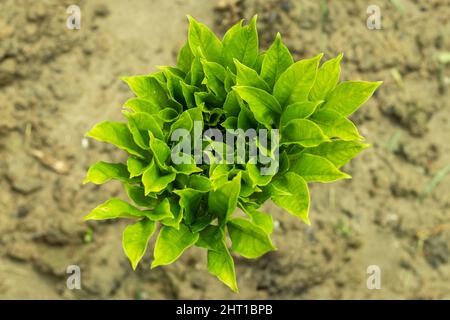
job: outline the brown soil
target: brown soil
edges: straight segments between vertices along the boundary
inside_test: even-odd
[[[264,0],[179,1],[145,0],[78,1],[82,11],[82,30],[68,30],[65,25],[69,1],[4,0],[0,2],[0,253],[0,298],[123,298],[127,299],[204,298],[225,299],[282,298],[450,298],[450,174],[445,175],[430,192],[425,192],[437,173],[450,165],[450,107],[450,63],[446,65],[438,57],[450,51],[450,5],[447,0],[413,1],[402,0],[403,11],[388,0],[380,0],[383,30],[368,30],[366,25],[368,1]],[[298,60],[324,51],[326,58],[344,52],[342,79],[384,80],[384,84],[373,99],[352,117],[373,148],[366,150],[345,168],[354,180],[312,187],[311,228],[269,203],[266,208],[278,221],[274,236],[277,251],[253,262],[235,257],[240,293],[236,296],[206,271],[204,251],[192,249],[172,266],[148,270],[152,254],[147,254],[137,271],[133,272],[122,251],[121,236],[125,221],[85,223],[81,219],[92,207],[112,196],[123,196],[121,185],[113,182],[100,187],[80,185],[88,166],[96,160],[117,161],[123,159],[124,154],[104,144],[83,140],[84,133],[95,123],[104,119],[121,119],[120,106],[131,94],[119,80],[122,75],[144,74],[156,70],[154,65],[174,64],[176,51],[185,41],[187,26],[185,15],[190,14],[220,33],[241,17],[249,18],[257,12],[262,46],[266,49],[278,30]],[[79,264],[82,274],[82,290],[67,290],[66,285],[66,266]],[[369,290],[366,285],[368,265],[378,265],[382,271],[381,290]]]

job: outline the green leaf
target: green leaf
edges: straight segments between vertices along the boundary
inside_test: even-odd
[[[236,25],[225,35],[223,43],[224,51],[223,49],[225,65],[231,69],[231,71],[235,72],[236,68],[233,60],[236,59],[240,62],[249,67],[253,67],[257,59],[259,50],[258,35],[256,28],[256,16],[254,16],[249,25],[242,27],[240,26],[242,22]]]
[[[87,173],[86,177],[83,181],[83,185],[84,184],[91,182],[95,184],[102,184],[112,179],[114,179],[126,182],[130,181],[127,168],[124,164],[118,163],[111,163],[100,161],[90,167]]]
[[[182,190],[175,190],[174,193],[181,197],[179,202],[181,209],[183,212],[184,219],[186,224],[188,225],[192,224],[197,213],[198,212],[201,200],[205,192],[189,188],[186,188]]]
[[[155,221],[159,221],[165,219],[171,219],[175,218],[171,210],[170,203],[168,198],[166,198],[158,204],[152,211],[148,212],[147,216],[150,220]]]
[[[232,88],[239,94],[242,99],[248,103],[249,107],[257,121],[270,129],[273,124],[277,123],[281,113],[281,108],[279,104],[275,98],[271,95],[265,91],[260,89],[251,87],[243,86],[237,86]]]
[[[170,157],[171,151],[167,144],[163,141],[153,136],[154,135],[150,132],[149,131],[150,139],[150,148],[153,154],[155,160],[159,167],[163,169],[168,169],[168,166],[166,164],[167,159]]]
[[[273,94],[283,108],[291,103],[307,101],[311,89],[314,83],[316,77],[318,64],[323,55],[322,53],[310,59],[300,60],[292,65],[283,73],[279,77],[274,86]]]
[[[207,260],[208,270],[231,289],[236,293],[238,290],[236,282],[236,278],[234,264],[233,260],[226,246],[224,233],[219,227],[211,225],[202,231],[196,244],[198,246],[208,249]]]
[[[316,80],[311,90],[310,95],[310,100],[314,101],[325,100],[329,93],[335,88],[339,81],[340,73],[340,62],[343,56],[344,55],[340,54],[335,58],[327,61],[318,69]]]
[[[272,182],[269,186],[272,201],[277,205],[292,214],[298,217],[309,225],[310,223],[308,215],[310,199],[309,198],[309,192],[307,184],[303,178],[294,172],[288,172]]]
[[[325,158],[315,155],[304,153],[299,156],[296,160],[291,162],[290,171],[294,172],[301,176],[305,181],[310,182],[322,182],[324,183],[331,182],[342,179],[349,179],[352,177],[338,170],[332,162]]]
[[[224,183],[217,187],[217,189],[210,191],[208,195],[208,209],[210,213],[216,214],[219,218],[219,223],[226,223],[226,222],[236,208],[237,206],[237,200],[240,192],[241,180],[241,173],[238,173],[232,180]]]
[[[162,140],[164,139],[164,135],[162,131],[162,128],[160,124],[152,115],[146,113],[138,112],[133,113],[125,113],[125,115],[128,119],[130,131],[131,131],[136,141],[136,135],[139,135],[139,131],[143,131],[145,132],[150,131],[157,138]],[[146,146],[148,146],[148,133],[146,139]],[[142,132],[140,135],[142,136]]]
[[[160,111],[160,107],[158,105],[151,101],[145,99],[139,98],[131,98],[124,103],[124,106],[136,112],[144,112],[150,114],[156,114]]]
[[[256,206],[242,204],[241,202],[240,208],[241,207],[245,214],[250,218],[253,223],[262,229],[265,233],[270,234],[273,232],[274,225],[273,224],[273,219],[271,215],[266,213],[260,212],[257,208]]]
[[[161,229],[157,238],[154,251],[154,260],[151,266],[152,269],[158,266],[163,265],[167,265],[172,263],[179,258],[184,251],[193,245],[197,241],[199,237],[199,233],[192,233],[185,225],[181,224],[178,230],[176,228],[164,226]]]
[[[240,113],[241,109],[240,103],[238,99],[240,99],[238,95],[237,95],[235,91],[230,91],[227,95],[226,99],[224,103],[223,108],[227,117],[233,116],[237,117]]]
[[[177,63],[177,68],[181,70],[185,73],[188,73],[191,69],[192,62],[194,58],[194,55],[193,55],[188,42],[186,42],[186,43],[180,50],[178,54]]]
[[[201,60],[208,88],[218,97],[225,100],[227,94],[224,87],[224,83],[226,71],[223,66],[217,63],[213,62],[209,62],[205,60]]]
[[[199,89],[197,87],[187,84],[184,82],[180,82],[182,90],[182,93],[188,107],[189,108],[195,108],[196,106],[194,97],[194,93],[199,91]]]
[[[348,119],[343,117],[338,113],[330,109],[322,109],[317,112],[313,114],[309,119],[313,121],[320,127],[324,134],[330,138],[340,138],[347,141],[352,140],[365,140],[359,133],[355,125]]]
[[[207,27],[205,25],[198,22],[190,16],[188,16],[189,22],[188,41],[192,52],[195,57],[205,58],[209,61],[216,62],[220,63],[222,59],[222,44],[213,32]]]
[[[117,122],[103,121],[94,126],[85,136],[90,137],[100,141],[110,143],[124,150],[130,154],[134,155],[140,158],[145,158],[147,153],[143,150],[134,142],[133,137],[126,124]]]
[[[246,258],[253,259],[258,257],[270,251],[276,250],[269,237],[262,229],[248,220],[241,218],[236,218],[231,220],[227,223],[227,227],[232,243],[232,250]]]
[[[256,164],[248,163],[247,162],[246,167],[247,171],[250,178],[253,183],[253,187],[256,186],[265,186],[270,183],[271,179],[272,179],[272,175],[263,175],[261,174],[261,170]]]
[[[160,107],[165,107],[168,99],[167,95],[165,91],[157,79],[153,76],[137,75],[139,76],[122,77],[122,79],[138,97],[148,100]]]
[[[144,162],[140,160],[133,157],[129,157],[127,161],[127,169],[129,173],[129,177],[131,178],[140,176],[145,170],[147,166]]]
[[[329,95],[326,102],[323,107],[325,109],[329,109],[333,110],[337,112],[343,116],[349,116],[354,112],[365,102],[369,99],[382,82],[346,81],[348,82],[343,82],[336,86],[336,87]]]
[[[190,84],[197,87],[200,87],[204,78],[203,66],[202,65],[200,58],[195,58],[192,63],[191,68],[191,79]]]
[[[236,85],[241,86],[245,86],[258,88],[266,91],[270,93],[270,89],[266,82],[260,77],[256,71],[248,67],[241,63],[235,58],[234,62],[236,66],[237,73],[236,80]]]
[[[124,184],[128,197],[137,205],[142,207],[146,207],[150,208],[155,206],[158,202],[156,198],[150,196],[146,196],[145,194],[145,190],[143,187],[135,185],[128,184]]]
[[[100,220],[120,218],[138,218],[145,217],[147,212],[146,211],[142,211],[122,200],[116,198],[112,198],[107,201],[93,209],[89,214],[84,217],[84,220]]]
[[[282,42],[280,34],[278,33],[275,40],[271,46],[265,54],[261,69],[261,76],[272,89],[282,73],[291,66],[294,62],[292,57],[288,49]]]
[[[318,125],[313,122],[309,120],[303,119],[294,119],[287,123],[281,130],[281,144],[297,144],[306,147],[313,147],[318,145],[330,139],[324,135],[324,134]]]
[[[145,171],[143,173],[142,178],[142,182],[144,186],[145,190],[145,196],[152,192],[156,192],[157,193],[165,190],[170,183],[175,180],[176,174],[174,173],[170,173],[162,176],[160,171],[154,160],[152,161]]]
[[[310,101],[300,102],[294,103],[286,107],[281,116],[280,125],[282,127],[286,125],[290,121],[294,119],[303,119],[307,118],[314,113],[316,109],[323,101],[312,102]]]
[[[142,258],[145,253],[147,246],[149,240],[153,234],[155,230],[155,223],[147,219],[143,219],[133,224],[127,226],[124,231],[122,240],[123,248],[131,264],[134,271]]]
[[[166,226],[173,227],[178,230],[180,225],[180,223],[183,217],[180,206],[177,202],[171,200],[170,203],[170,209],[172,213],[173,217],[174,218],[166,218],[162,220],[161,221],[162,224]]]
[[[323,143],[318,146],[311,148],[307,148],[303,151],[308,154],[317,155],[325,158],[331,161],[338,169],[346,164],[360,152],[371,145],[354,141],[332,140],[332,141]]]
[[[200,175],[191,175],[188,180],[188,187],[197,190],[201,191],[206,192],[210,191],[212,186],[211,183],[210,179],[204,176]]]

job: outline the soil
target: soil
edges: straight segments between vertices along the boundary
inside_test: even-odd
[[[339,298],[450,299],[450,144],[450,63],[446,63],[444,55],[450,53],[450,3],[446,0],[380,0],[382,30],[369,30],[366,25],[368,1],[260,0],[181,1],[141,0],[77,1],[82,13],[81,30],[68,30],[66,26],[68,0],[2,0],[0,4],[0,226],[0,298],[45,298],[203,299],[310,299]],[[125,155],[108,145],[82,138],[93,124],[105,119],[121,120],[120,106],[132,95],[119,79],[123,75],[145,74],[156,70],[156,65],[174,65],[177,51],[186,40],[187,13],[210,26],[220,34],[237,20],[258,14],[261,48],[267,48],[278,31],[298,60],[324,51],[326,59],[344,52],[342,79],[384,81],[376,95],[352,117],[372,146],[344,168],[354,179],[326,185],[311,185],[312,208],[310,228],[268,202],[265,208],[278,222],[272,238],[279,250],[253,261],[235,257],[240,294],[235,295],[206,271],[206,258],[203,250],[191,249],[172,266],[149,270],[150,251],[136,272],[132,270],[122,250],[121,235],[126,221],[84,223],[81,218],[99,203],[112,196],[124,196],[121,184],[112,182],[100,187],[81,184],[88,166],[98,160],[121,161]],[[82,290],[68,290],[66,268],[70,265],[80,265]],[[377,264],[381,271],[381,290],[370,290],[367,286],[367,267]]]

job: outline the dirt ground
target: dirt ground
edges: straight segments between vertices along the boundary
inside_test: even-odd
[[[167,1],[163,0],[78,0],[82,15],[80,30],[68,30],[66,7],[74,2],[57,0],[0,0],[0,299],[48,298],[199,299],[335,299],[389,299],[450,299],[450,120],[450,2],[446,0],[360,0],[356,1],[274,0]],[[156,70],[155,66],[175,64],[177,51],[187,38],[187,13],[221,33],[240,18],[258,14],[261,48],[267,48],[278,30],[297,59],[324,52],[326,59],[344,52],[342,80],[385,81],[374,97],[352,117],[372,146],[344,168],[354,179],[325,185],[312,184],[311,228],[269,203],[265,207],[277,220],[273,238],[278,250],[254,261],[235,258],[240,294],[234,294],[207,272],[205,252],[192,248],[172,266],[149,270],[150,251],[137,271],[133,272],[122,250],[121,235],[125,221],[84,223],[81,218],[98,204],[110,197],[124,195],[121,185],[113,182],[99,187],[81,184],[88,166],[98,160],[121,161],[125,154],[107,145],[83,139],[83,135],[99,120],[121,120],[120,107],[132,94],[118,78],[124,75],[145,74]],[[367,8],[372,3],[381,8],[382,30],[369,30],[366,25]],[[68,265],[80,265],[82,290],[68,290],[66,285]],[[366,283],[369,265],[379,266],[381,271],[381,290],[368,290]]]

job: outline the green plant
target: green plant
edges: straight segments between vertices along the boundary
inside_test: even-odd
[[[275,249],[270,238],[273,227],[272,215],[260,211],[261,205],[270,198],[277,205],[309,224],[309,201],[308,182],[330,182],[351,177],[338,169],[366,147],[354,124],[347,118],[373,94],[380,82],[339,82],[341,54],[319,66],[322,54],[295,63],[289,51],[282,42],[279,34],[266,52],[260,54],[255,16],[245,27],[241,21],[231,28],[221,41],[208,28],[189,17],[190,24],[187,43],[180,50],[176,67],[160,67],[161,71],[152,74],[122,78],[136,95],[124,104],[127,123],[105,121],[98,124],[87,133],[88,137],[113,144],[130,154],[126,163],[98,162],[91,166],[84,181],[100,185],[112,179],[121,180],[133,205],[114,197],[91,211],[84,219],[91,220],[130,218],[136,220],[123,231],[123,246],[134,270],[145,253],[148,241],[157,229],[157,223],[161,226],[155,245],[152,267],[173,263],[185,250],[194,245],[206,249],[208,270],[233,290],[237,291],[234,263],[227,242],[229,236],[232,251],[246,258],[253,259]],[[261,169],[265,165],[247,160],[231,164],[219,160],[203,163],[197,163],[185,149],[176,151],[190,157],[187,163],[175,164],[171,156],[179,144],[171,138],[176,129],[183,129],[196,135],[195,125],[201,123],[201,131],[214,128],[222,132],[234,129],[266,129],[270,133],[279,132],[279,141],[270,135],[271,148],[256,139],[258,150],[277,163],[276,169],[263,175]],[[214,147],[207,152],[222,150],[236,159],[236,151],[212,139],[202,139],[200,148]],[[235,213],[237,206],[244,212],[238,218]],[[244,141],[245,148],[249,148],[250,141]]]

